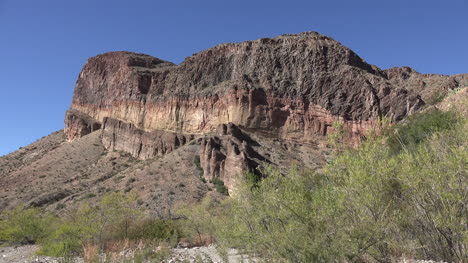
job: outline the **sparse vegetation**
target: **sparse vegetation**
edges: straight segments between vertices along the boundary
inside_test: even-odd
[[[219,204],[215,202],[212,198],[207,197],[202,202],[197,205],[192,204],[183,206],[178,209],[178,214],[182,215],[186,220],[183,226],[184,229],[188,235],[190,240],[188,241],[192,244],[200,246],[209,244],[214,242],[214,221],[215,219],[210,212],[218,206]]]
[[[130,184],[136,181],[136,179],[134,178],[130,178],[127,182],[127,184]]]
[[[117,183],[121,181],[121,180],[125,178],[125,176],[121,175],[119,176],[118,176],[114,178],[114,182]]]
[[[96,194],[92,193],[88,193],[82,198],[87,199],[91,198],[96,197]]]
[[[444,100],[447,96],[447,92],[436,92],[428,99],[427,104],[432,105],[434,105]]]
[[[343,123],[339,121],[334,121],[332,124],[332,132],[329,133],[327,139],[328,139],[328,143],[331,147],[340,151],[344,149],[341,148],[345,145],[344,143],[346,131],[346,129]]]
[[[200,158],[200,156],[199,155],[195,155],[194,159],[194,163],[197,169],[199,177],[202,178],[204,173],[204,171],[201,165]]]
[[[228,190],[226,186],[224,185],[224,181],[216,177],[215,176],[212,180],[212,182],[214,185],[216,190],[220,193],[224,195],[228,195]]]
[[[140,242],[153,245],[146,247],[140,245],[135,255],[135,262],[143,262],[143,259],[158,259],[167,257],[170,253],[164,244],[175,246],[182,235],[179,224],[174,221],[150,218],[143,215],[142,211],[137,208],[137,202],[136,194],[132,192],[125,194],[112,192],[105,195],[96,203],[84,203],[76,209],[70,211],[64,217],[60,218],[36,208],[26,208],[20,206],[10,211],[2,213],[2,217],[0,221],[0,240],[6,241],[11,244],[39,243],[42,247],[38,254],[67,258],[80,255],[90,258],[92,253],[96,259],[96,253],[106,253],[112,250],[112,246],[122,241]],[[159,245],[153,244],[162,244],[161,248],[157,251],[152,250]]]
[[[65,208],[67,206],[65,204],[61,203],[60,203],[56,205],[56,210],[60,210]]]

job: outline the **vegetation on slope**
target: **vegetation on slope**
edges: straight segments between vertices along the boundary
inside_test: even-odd
[[[292,169],[286,177],[270,167],[266,168],[267,178],[257,183],[245,183],[233,198],[229,199],[219,208],[211,210],[212,218],[207,223],[214,222],[214,233],[219,243],[225,247],[237,247],[250,254],[272,261],[301,262],[387,262],[403,256],[412,258],[442,260],[460,262],[467,259],[468,177],[467,171],[468,149],[468,131],[466,121],[451,113],[431,111],[414,117],[384,137],[371,139],[356,149],[348,149],[342,153],[321,172],[310,172]]]
[[[151,218],[143,214],[135,205],[136,197],[134,193],[109,193],[97,203],[88,202],[61,218],[43,212],[36,208],[19,207],[11,211],[2,213],[0,224],[0,239],[15,243],[38,243],[43,246],[40,253],[57,256],[86,254],[93,249],[99,253],[109,251],[113,245],[124,240],[135,242],[142,240],[150,244],[173,246],[186,239],[193,244],[205,244],[215,241],[223,248],[233,247],[241,249],[246,253],[270,261],[301,262],[388,262],[400,257],[440,260],[459,262],[467,261],[468,175],[467,167],[468,153],[468,126],[466,120],[450,112],[428,111],[414,116],[404,123],[388,131],[385,136],[370,138],[357,149],[344,149],[321,171],[304,171],[295,166],[286,176],[268,165],[264,168],[268,178],[258,181],[249,175],[231,197],[220,203],[207,199],[195,206],[186,207],[178,210],[185,220],[168,221]],[[144,257],[160,258],[161,254],[149,251]]]
[[[154,252],[154,248],[160,245],[167,246],[174,246],[179,238],[181,232],[175,222],[157,219],[145,216],[141,210],[137,209],[137,201],[135,192],[124,194],[116,192],[106,194],[98,203],[86,202],[76,209],[71,210],[61,218],[35,208],[26,208],[22,206],[3,214],[0,223],[0,240],[4,240],[11,244],[37,243],[42,246],[39,254],[65,258],[69,258],[80,255],[85,257],[88,262],[101,262],[99,256],[103,253],[118,252],[122,249],[137,248],[141,253],[135,256],[144,259],[150,258],[156,260],[169,255],[168,251],[164,249]]]

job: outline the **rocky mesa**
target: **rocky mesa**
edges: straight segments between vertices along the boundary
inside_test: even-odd
[[[233,123],[243,128],[267,133],[272,136],[304,142],[312,140],[315,135],[325,135],[333,120],[339,120],[345,123],[355,135],[359,135],[377,119],[384,116],[398,121],[423,105],[422,100],[415,94],[404,88],[392,85],[384,71],[368,64],[352,51],[331,38],[312,32],[295,35],[284,35],[270,39],[262,39],[233,44],[222,44],[189,57],[178,66],[147,55],[124,52],[113,52],[100,55],[89,59],[78,78],[71,107],[67,113],[65,130],[69,141],[102,127],[104,131],[115,125],[115,120],[125,123],[142,132],[163,131],[181,134],[208,134],[214,132],[220,124]],[[112,144],[115,148],[124,147],[117,144]],[[141,157],[137,150],[134,155]],[[146,158],[151,156],[141,155]]]
[[[165,154],[198,137],[223,135],[223,125],[267,137],[304,144],[316,142],[332,130],[332,122],[337,121],[342,122],[350,133],[350,137],[356,140],[380,118],[386,117],[396,122],[425,105],[418,94],[389,78],[387,72],[368,64],[351,50],[331,38],[315,32],[296,34],[229,44],[222,44],[189,57],[179,65],[146,55],[127,52],[110,52],[89,59],[78,78],[71,106],[65,116],[65,134],[70,142],[96,130],[102,130],[102,142],[107,149],[124,151],[139,159],[146,159]],[[232,163],[231,159],[240,159],[234,167],[252,168],[247,140],[227,143],[211,138],[202,139],[201,160],[206,176],[223,176],[227,169],[222,166]],[[231,145],[234,150],[219,151],[223,144]]]

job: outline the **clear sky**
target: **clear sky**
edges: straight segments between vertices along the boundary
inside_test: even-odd
[[[63,128],[64,111],[69,107],[76,79],[87,58],[108,51],[126,50],[149,54],[179,64],[185,57],[220,43],[241,41],[307,31],[316,31],[330,36],[352,49],[367,61],[384,69],[395,66],[410,66],[423,73],[455,74],[468,72],[468,0],[341,0],[302,1],[294,0],[248,0],[164,0],[134,0],[130,1],[108,0],[0,0],[0,155],[13,151],[55,131]]]

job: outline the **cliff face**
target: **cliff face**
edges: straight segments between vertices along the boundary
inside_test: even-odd
[[[439,101],[451,91],[460,88],[462,88],[468,85],[468,74],[451,75],[453,76],[434,74],[422,74],[409,67],[394,67],[384,71],[385,76],[395,85],[408,89],[420,95],[423,100],[431,104]]]
[[[222,44],[189,57],[180,66],[146,55],[127,52],[113,52],[100,55],[89,59],[78,78],[70,110],[66,114],[64,132],[70,142],[94,130],[102,129],[102,142],[106,148],[128,152],[139,159],[146,159],[172,151],[198,137],[202,137],[200,155],[207,175],[223,177],[226,172],[220,162],[233,163],[228,167],[252,167],[247,142],[219,130],[224,125],[229,124],[230,130],[240,129],[273,138],[307,144],[313,143],[331,131],[332,121],[340,121],[348,128],[351,137],[357,140],[378,118],[386,116],[396,122],[425,104],[417,94],[388,79],[390,74],[368,64],[352,51],[331,38],[311,31],[295,35],[284,35],[270,39],[263,39],[232,44]]]

